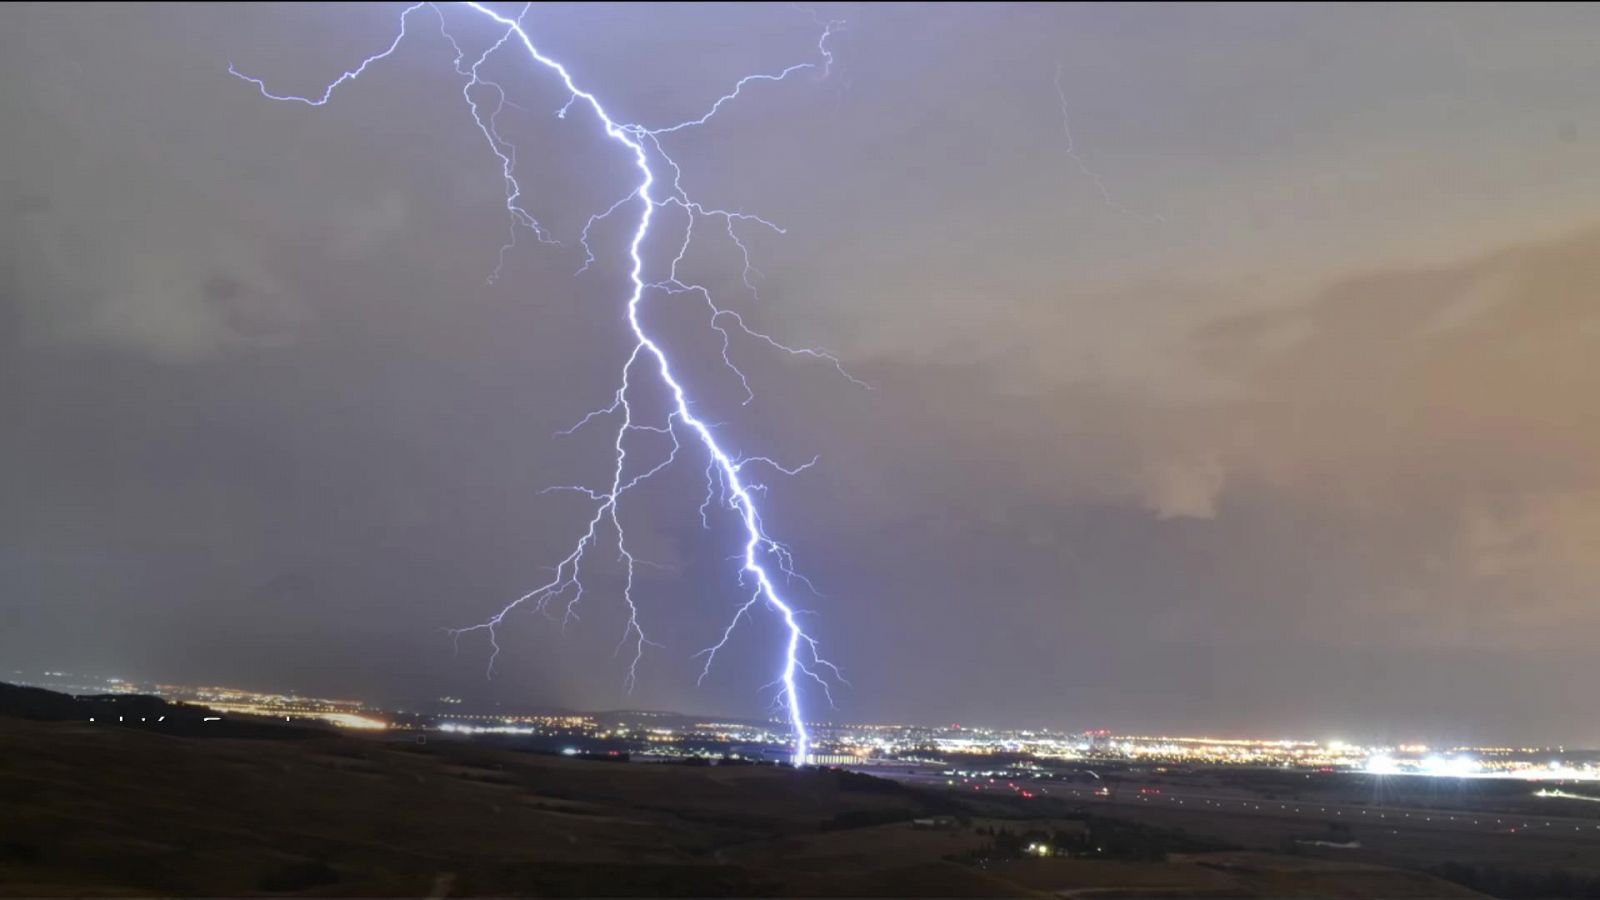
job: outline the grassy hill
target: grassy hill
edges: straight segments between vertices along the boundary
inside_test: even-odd
[[[913,830],[909,818],[934,813],[1006,817],[1006,805],[956,806],[951,798],[847,773],[762,766],[698,767],[563,759],[463,741],[356,735],[251,723],[245,734],[201,738],[166,723],[88,721],[81,708],[61,700],[9,692],[0,698],[25,700],[12,708],[68,710],[73,716],[0,717],[0,896],[781,896],[1044,896],[1076,888],[1130,887],[1260,896],[1257,881],[1290,894],[1297,878],[1335,896],[1465,896],[1445,882],[1365,866],[1342,894],[1339,867],[1303,875],[1262,867],[1208,867],[1187,859],[1165,863],[1101,863],[1085,860],[1012,860],[985,867],[963,862],[990,842],[971,827]]]

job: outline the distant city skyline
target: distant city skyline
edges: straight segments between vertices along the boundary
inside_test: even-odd
[[[223,679],[203,684],[48,670],[33,672],[14,670],[0,681],[67,692],[126,691],[154,693],[172,699],[192,699],[198,691],[234,691],[262,696],[293,697],[316,703],[346,704],[376,713],[428,714],[442,718],[529,717],[579,717],[621,719],[630,716],[664,716],[705,722],[736,721],[749,724],[764,723],[773,728],[772,740],[782,741],[784,718],[780,715],[746,716],[708,710],[622,707],[589,709],[493,703],[475,706],[460,698],[445,696],[384,703],[354,696],[320,695],[283,685],[240,685]],[[1588,746],[1543,740],[1540,735],[1524,735],[1509,744],[1475,744],[1445,735],[1414,735],[1382,741],[1351,728],[1339,734],[1321,735],[1266,731],[1248,734],[1219,731],[1186,732],[1158,726],[1113,731],[1090,722],[994,721],[873,721],[818,718],[809,724],[830,728],[887,728],[1014,735],[1032,733],[1125,739],[1317,744],[1327,746],[1348,744],[1354,747],[1419,747],[1450,751],[1489,747],[1527,752],[1546,751],[1600,751],[1600,745]]]

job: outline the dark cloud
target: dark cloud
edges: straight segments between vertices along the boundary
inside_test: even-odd
[[[1361,18],[1312,8],[845,7],[834,76],[762,87],[715,128],[674,139],[688,186],[707,201],[769,215],[789,233],[752,233],[761,296],[746,296],[735,247],[711,237],[686,264],[759,328],[838,351],[869,392],[815,363],[736,343],[757,402],[720,363],[683,369],[733,447],[820,465],[770,486],[771,520],[821,594],[794,588],[851,684],[837,716],[1394,736],[1600,738],[1588,732],[1600,509],[1596,280],[1594,162],[1573,139],[1596,112],[1588,77],[1592,9],[1395,8]],[[450,693],[479,701],[760,711],[773,630],[757,619],[700,689],[694,659],[741,600],[716,529],[701,531],[699,464],[665,472],[626,508],[652,639],[638,692],[622,694],[616,571],[601,564],[571,628],[530,613],[509,623],[493,681],[482,640],[446,637],[537,582],[572,543],[583,504],[540,489],[604,476],[605,434],[555,435],[609,397],[625,341],[616,314],[624,233],[601,225],[590,272],[575,234],[628,183],[627,166],[580,116],[552,117],[564,99],[510,56],[496,63],[530,207],[565,243],[551,248],[520,235],[497,282],[486,283],[508,234],[497,165],[467,115],[445,41],[424,15],[403,50],[318,109],[269,103],[226,72],[229,61],[293,90],[315,89],[394,33],[390,9],[178,6],[7,8],[0,31],[0,234],[0,654],[15,664],[302,688],[404,702]],[[814,51],[810,17],[788,9],[595,7],[535,7],[530,25],[624,116],[655,124],[689,115],[743,72],[777,68]],[[686,358],[717,358],[703,307],[662,300],[647,312]],[[1076,146],[1116,199],[1113,204],[1067,156],[1053,77],[1060,63]],[[461,40],[487,36],[457,18]]]

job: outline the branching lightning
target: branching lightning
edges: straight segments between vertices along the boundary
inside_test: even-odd
[[[497,278],[520,229],[530,231],[542,244],[557,242],[524,206],[515,147],[502,137],[496,122],[510,102],[503,86],[482,75],[486,61],[507,47],[517,47],[560,82],[568,97],[555,116],[565,118],[576,109],[592,114],[605,136],[629,156],[639,176],[636,185],[607,209],[589,217],[579,238],[586,255],[579,275],[598,262],[589,240],[594,226],[629,207],[637,210],[628,250],[630,291],[625,304],[625,321],[633,342],[610,403],[587,414],[564,435],[601,420],[615,420],[614,463],[607,486],[561,485],[547,490],[575,492],[595,505],[572,551],[557,564],[550,580],[515,599],[482,623],[451,630],[454,636],[482,631],[491,647],[490,671],[500,651],[497,629],[514,610],[526,605],[568,624],[578,619],[586,559],[607,532],[614,535],[625,578],[622,596],[627,621],[616,651],[630,654],[625,684],[632,689],[646,646],[657,646],[647,637],[633,592],[636,567],[647,564],[630,549],[618,510],[624,496],[695,448],[706,455],[707,493],[698,513],[708,529],[714,509],[731,512],[743,530],[737,582],[748,592],[716,640],[695,656],[704,658],[701,681],[739,626],[761,604],[775,614],[787,638],[772,686],[793,735],[795,763],[808,761],[811,741],[805,722],[803,681],[831,702],[831,681],[844,681],[838,669],[820,655],[818,642],[799,624],[802,611],[785,599],[778,582],[811,584],[795,571],[791,551],[769,535],[756,499],[766,486],[751,480],[745,468],[756,464],[790,476],[801,473],[817,460],[790,467],[764,456],[738,456],[725,451],[713,432],[714,426],[696,415],[688,389],[675,371],[666,348],[646,330],[639,313],[648,295],[696,297],[705,304],[710,325],[721,337],[723,365],[740,380],[748,404],[755,395],[729,353],[738,335],[787,354],[825,361],[858,386],[837,357],[823,350],[793,347],[749,326],[742,315],[717,303],[708,287],[681,279],[679,269],[689,251],[697,223],[714,223],[741,255],[743,284],[754,295],[759,277],[741,230],[755,227],[783,234],[785,229],[755,214],[703,206],[682,188],[680,167],[663,148],[663,137],[704,126],[749,90],[810,70],[826,76],[834,61],[828,42],[842,23],[812,16],[822,30],[816,46],[819,60],[743,77],[698,117],[655,128],[615,120],[595,94],[579,87],[566,67],[540,50],[522,23],[527,9],[513,19],[475,1],[458,5],[504,31],[487,49],[471,60],[449,29],[445,11],[427,2],[410,6],[401,14],[399,32],[388,46],[337,78],[317,96],[282,95],[270,91],[263,80],[228,69],[269,99],[324,107],[340,88],[398,50],[414,15],[426,7],[437,16],[439,29],[454,50],[453,70],[463,81],[463,98],[500,167],[511,231],[490,280]],[[648,277],[643,247],[659,217],[669,209],[682,218],[683,239],[662,275]],[[667,392],[670,410],[662,421],[643,421],[635,415],[638,386],[648,382]],[[645,463],[641,441],[671,445]]]

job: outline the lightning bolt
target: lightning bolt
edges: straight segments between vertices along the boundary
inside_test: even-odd
[[[631,549],[618,511],[625,494],[673,464],[693,446],[706,455],[707,494],[698,511],[706,528],[712,508],[730,511],[743,529],[736,580],[748,591],[715,642],[695,655],[704,658],[701,681],[740,624],[763,605],[780,621],[786,638],[778,665],[773,702],[788,719],[797,765],[809,761],[811,742],[804,712],[807,690],[817,690],[831,704],[831,682],[845,682],[838,668],[821,656],[819,642],[800,625],[801,610],[785,599],[778,582],[811,584],[795,571],[790,549],[770,536],[756,498],[766,487],[750,479],[745,467],[758,464],[787,475],[799,474],[817,461],[787,467],[766,456],[739,457],[722,448],[711,425],[694,413],[694,404],[665,347],[645,327],[639,315],[648,295],[698,297],[706,306],[710,326],[722,336],[721,362],[739,378],[749,404],[754,395],[729,353],[736,334],[790,355],[825,361],[859,386],[834,355],[822,350],[792,347],[748,325],[742,315],[718,304],[707,287],[680,279],[679,268],[690,248],[696,222],[716,224],[742,256],[744,285],[754,296],[759,275],[740,230],[754,227],[783,233],[783,228],[755,214],[704,206],[690,198],[681,185],[681,168],[664,149],[663,138],[710,124],[723,108],[754,89],[809,70],[825,76],[834,64],[828,41],[842,23],[811,15],[822,30],[816,46],[819,59],[741,78],[700,116],[652,128],[614,119],[597,95],[580,87],[565,66],[539,49],[522,22],[528,9],[511,18],[475,1],[451,5],[473,13],[504,31],[485,51],[471,60],[450,31],[444,11],[432,3],[416,3],[401,13],[399,32],[385,49],[367,58],[312,97],[273,93],[264,81],[229,67],[229,73],[255,86],[266,99],[325,107],[338,89],[399,49],[417,12],[430,9],[455,53],[452,70],[463,80],[463,97],[501,169],[511,233],[490,280],[496,279],[520,229],[530,231],[542,244],[557,242],[523,205],[515,147],[501,136],[496,122],[509,102],[503,86],[483,76],[484,63],[507,47],[516,47],[560,82],[568,98],[555,114],[563,119],[576,109],[590,114],[608,139],[632,159],[638,182],[609,208],[590,217],[579,236],[586,256],[580,275],[598,260],[589,242],[592,227],[631,206],[637,212],[628,249],[630,291],[624,304],[626,324],[633,341],[610,403],[587,414],[563,435],[600,420],[616,420],[610,481],[602,488],[563,484],[546,490],[576,492],[596,504],[571,552],[556,565],[550,580],[518,597],[482,623],[449,630],[453,636],[483,631],[490,646],[489,671],[500,651],[497,629],[510,613],[527,604],[553,618],[552,604],[559,604],[562,627],[576,620],[584,592],[583,567],[605,533],[613,534],[625,576],[622,599],[627,621],[616,651],[630,654],[625,686],[632,690],[648,640],[634,595],[635,569],[645,563]],[[661,213],[669,208],[683,218],[683,239],[661,277],[650,277],[642,249]],[[645,421],[636,413],[635,398],[645,382],[665,390],[671,406],[663,420]],[[641,440],[664,445],[652,457]]]
[[[1072,129],[1065,89],[1062,82],[1064,71],[1064,65],[1058,61],[1053,82],[1060,109],[1065,146],[1065,154],[1076,166],[1081,174],[1094,185],[1106,206],[1115,211],[1146,224],[1164,224],[1166,220],[1162,214],[1142,215],[1130,209],[1115,199],[1103,177],[1092,169],[1078,150]]]

